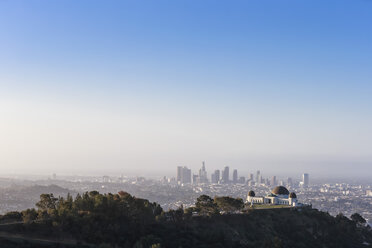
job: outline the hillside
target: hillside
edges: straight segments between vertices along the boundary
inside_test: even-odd
[[[39,200],[40,195],[45,192],[53,193],[56,196],[65,196],[69,193],[76,194],[77,192],[55,185],[50,185],[46,186],[42,185],[20,185],[12,184],[11,187],[0,188],[0,214],[2,214],[11,211],[16,211],[28,208],[33,208],[35,203]]]
[[[0,217],[0,239],[1,247],[9,248],[18,247],[132,247],[144,248],[167,247],[171,248],[178,247],[186,248],[197,247],[324,247],[372,247],[372,230],[364,224],[364,220],[359,214],[353,215],[352,220],[340,215],[333,217],[326,213],[311,208],[253,209],[246,208],[241,200],[228,197],[217,197],[213,199],[205,195],[198,198],[194,208],[173,210],[164,212],[158,204],[147,200],[134,197],[125,192],[103,195],[93,191],[76,197],[56,198],[49,194],[43,194],[37,205],[38,209],[29,209],[22,212],[12,212]]]

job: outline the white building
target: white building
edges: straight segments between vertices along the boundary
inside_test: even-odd
[[[289,192],[284,186],[278,186],[273,189],[271,193],[266,196],[255,196],[255,195],[254,191],[249,191],[246,202],[252,204],[250,205],[259,204],[278,205],[297,206],[302,205],[298,203],[296,194],[294,192],[290,193]]]

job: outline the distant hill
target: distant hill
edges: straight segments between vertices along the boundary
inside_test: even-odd
[[[350,219],[341,214],[335,217],[315,209],[307,208],[251,209],[243,204],[241,199],[236,199],[229,197],[217,197],[213,199],[204,195],[199,197],[193,208],[163,211],[159,204],[135,197],[125,192],[103,195],[93,191],[74,197],[69,195],[65,198],[57,198],[50,194],[43,194],[37,204],[38,209],[30,209],[20,212],[12,212],[0,217],[0,242],[2,248],[27,247],[92,247],[165,248],[190,248],[199,247],[203,248],[242,247],[297,247],[352,248],[372,247],[372,232],[370,227],[365,224],[365,220],[360,215],[356,214]]]
[[[0,215],[10,211],[17,211],[22,210],[27,208],[31,208],[35,207],[35,202],[39,201],[40,195],[46,192],[54,194],[56,196],[61,196],[66,197],[67,194],[70,193],[75,195],[78,192],[61,187],[57,185],[50,185],[46,186],[40,185],[34,185],[26,186],[13,184],[11,187],[4,188],[0,188]]]

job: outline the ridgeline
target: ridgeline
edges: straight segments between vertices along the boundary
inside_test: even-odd
[[[125,192],[120,192],[116,194],[101,194],[95,190],[81,195],[77,195],[75,199],[69,195],[65,198],[56,198],[51,194],[42,194],[39,201],[36,205],[38,209],[28,209],[21,212],[10,212],[0,217],[0,240],[1,248],[27,247],[31,248],[72,247],[112,248],[116,247],[141,248],[185,248],[198,247],[202,248],[243,247],[327,247],[331,248],[350,247],[372,247],[372,231],[359,214],[354,214],[350,219],[340,214],[334,217],[324,212],[309,208],[293,208],[253,209],[244,205],[243,200],[229,197],[217,197],[213,199],[205,195],[199,197],[193,208],[163,211],[159,204],[135,197]]]

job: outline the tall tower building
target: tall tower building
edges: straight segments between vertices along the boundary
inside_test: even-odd
[[[183,167],[182,166],[178,166],[177,169],[177,182],[181,182],[182,175],[183,169]]]
[[[205,167],[205,163],[203,160],[202,164],[202,168],[199,171],[199,182],[202,183],[206,183],[208,182],[207,173]]]
[[[223,171],[222,176],[222,181],[225,183],[229,183],[229,168],[230,167],[226,166]]]
[[[261,183],[260,175],[260,171],[258,170],[256,173],[256,181],[257,183]]]
[[[218,183],[220,180],[221,179],[220,170],[215,170],[215,174],[216,182]]]
[[[254,174],[252,173],[250,173],[249,181],[250,179],[250,181],[254,181]]]
[[[183,172],[182,183],[191,183],[191,169],[189,169],[186,167],[184,167]]]
[[[178,166],[177,169],[177,182],[184,184],[187,183],[191,183],[192,178],[191,175],[191,169],[189,169],[186,167]]]
[[[308,173],[304,173],[302,176],[302,182],[304,187],[308,187],[309,185],[309,174]]]
[[[237,169],[234,169],[233,174],[233,182],[235,185],[238,181],[238,174]]]
[[[220,179],[220,170],[215,170],[213,174],[212,173],[211,182],[212,183],[216,184],[219,183]]]

